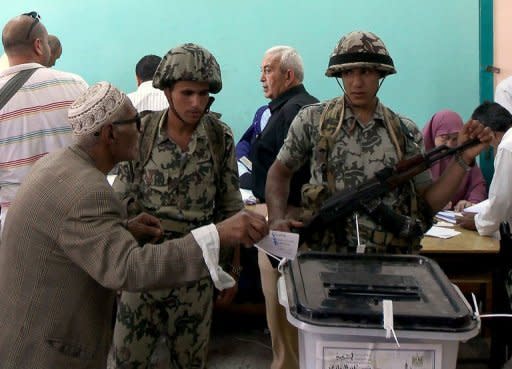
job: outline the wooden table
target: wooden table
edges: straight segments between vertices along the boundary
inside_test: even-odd
[[[426,236],[423,239],[421,243],[423,247],[421,253],[426,253],[430,254],[439,253],[468,254],[495,254],[500,252],[500,245],[498,240],[494,238],[481,236],[475,231],[467,230],[456,225],[452,228],[461,233],[461,234],[448,239],[444,239]]]
[[[498,263],[500,247],[499,241],[491,237],[480,236],[476,231],[467,230],[455,225],[454,230],[461,232],[461,234],[448,239],[444,239],[426,236],[421,242],[422,246],[420,253],[421,254],[437,261],[453,283],[459,286],[463,292],[468,293],[472,292],[476,293],[477,297],[483,300],[483,310],[486,312],[491,312],[493,308],[493,288],[494,280],[493,275]]]
[[[444,239],[426,236],[421,242],[422,246],[421,254],[429,257],[437,261],[441,266],[452,282],[461,288],[462,291],[468,295],[472,292],[476,294],[477,298],[483,301],[483,310],[486,312],[491,312],[494,304],[493,286],[494,282],[494,270],[497,264],[497,260],[500,249],[500,243],[496,238],[480,236],[476,231],[467,230],[455,225],[454,230],[462,233],[449,239]]]

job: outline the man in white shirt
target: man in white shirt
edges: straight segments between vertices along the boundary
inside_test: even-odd
[[[0,72],[0,89],[19,72],[30,69],[36,70],[0,111],[0,200],[1,212],[0,219],[3,224],[8,209],[25,176],[37,160],[48,153],[67,146],[72,142],[70,125],[67,118],[67,108],[87,87],[87,83],[77,75],[46,68],[50,58],[50,50],[47,30],[39,20],[39,16],[35,11],[12,18],[4,27],[2,33],[2,42],[10,67]]]
[[[505,108],[512,114],[512,76],[510,76],[500,82],[496,87],[495,92],[495,101]]]
[[[510,168],[512,164],[512,116],[509,111],[497,103],[492,103],[486,102],[475,109],[471,118],[478,120],[483,124],[489,127],[495,133],[491,144],[496,154],[494,161],[494,175],[490,186],[488,203],[479,214],[464,213],[457,221],[464,228],[476,230],[483,236],[487,236],[494,235],[499,229],[500,223],[504,221],[512,222],[512,198],[511,194],[512,172]]]
[[[136,72],[137,90],[127,95],[138,112],[141,112],[146,110],[153,111],[160,111],[168,108],[168,102],[162,90],[154,88],[152,84],[153,76],[161,60],[161,57],[154,55],[146,55],[137,63],[135,71]]]

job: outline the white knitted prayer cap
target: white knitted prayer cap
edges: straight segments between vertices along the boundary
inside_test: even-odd
[[[72,127],[74,135],[86,135],[97,131],[106,123],[110,121],[112,116],[125,104],[126,95],[111,84],[112,83],[102,81],[91,86],[80,96],[73,103],[69,108],[68,113],[68,119]]]

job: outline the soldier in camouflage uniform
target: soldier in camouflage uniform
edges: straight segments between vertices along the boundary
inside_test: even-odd
[[[163,90],[169,102],[169,109],[159,112],[152,112],[143,117],[144,132],[141,139],[140,156],[138,161],[122,164],[114,188],[128,204],[128,208],[135,211],[143,209],[161,219],[166,239],[178,237],[199,226],[227,218],[244,208],[240,193],[232,132],[228,126],[208,111],[213,99],[209,94],[219,92],[222,88],[220,69],[213,55],[203,48],[194,44],[184,44],[171,50],[164,56],[154,76],[153,86]],[[151,357],[157,341],[165,340],[170,353],[171,367],[176,369],[205,368],[210,329],[213,298],[213,287],[211,278],[205,278],[179,288],[143,293],[122,293],[117,316],[114,338],[114,349],[117,368],[152,368]],[[236,291],[234,286],[229,292]]]
[[[393,61],[381,39],[371,32],[351,32],[340,39],[330,58],[326,76],[343,79],[344,95],[324,102],[307,106],[300,111],[292,123],[282,148],[267,177],[266,198],[271,229],[288,230],[292,227],[301,227],[301,222],[285,218],[290,179],[293,173],[307,160],[311,160],[311,182],[303,187],[302,194],[305,213],[313,214],[326,198],[338,191],[354,187],[373,177],[378,170],[423,152],[423,145],[421,133],[412,121],[393,112],[382,104],[376,96],[384,77],[396,73]],[[426,230],[431,223],[433,214],[444,206],[456,190],[469,165],[485,145],[481,144],[464,151],[448,170],[449,174],[433,184],[428,171],[419,174],[411,181],[386,194],[380,199],[365,203],[369,211],[382,204],[398,215],[407,216],[420,232]],[[361,243],[366,245],[365,253],[411,253],[419,250],[420,235],[396,234],[386,229],[372,216],[362,211],[358,216]],[[315,250],[341,252],[356,252],[357,241],[356,236],[355,216],[351,216],[340,224],[311,237],[308,247]],[[477,121],[471,121],[460,134],[459,143],[475,136],[488,143],[490,136]]]

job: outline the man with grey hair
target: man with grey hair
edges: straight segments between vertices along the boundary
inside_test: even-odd
[[[127,220],[125,208],[108,183],[106,175],[117,162],[134,159],[138,154],[140,118],[126,95],[106,81],[93,85],[71,105],[68,115],[77,144],[46,156],[38,161],[20,189],[7,217],[0,255],[0,354],[3,369],[26,368],[105,368],[111,337],[111,315],[117,290],[137,291],[173,287],[212,274],[212,279],[223,278],[222,271],[216,267],[220,245],[253,244],[267,233],[266,220],[258,214],[242,211],[216,225],[210,224],[197,228],[180,238],[153,244],[163,234],[159,219],[144,213]]]
[[[250,158],[252,162],[253,178],[252,191],[259,200],[265,202],[265,187],[267,173],[282,145],[287,134],[291,122],[302,106],[318,102],[318,100],[307,92],[303,84],[304,72],[302,59],[295,49],[289,46],[274,46],[265,52],[262,63],[260,80],[262,84],[264,96],[271,100],[269,104],[271,115],[264,130],[256,138],[251,149]],[[300,205],[300,189],[303,183],[307,183],[309,176],[308,171],[306,170],[297,175],[292,183],[292,189],[289,201],[295,205]]]
[[[305,105],[316,103],[318,100],[307,92],[303,84],[304,73],[302,59],[295,49],[289,46],[274,46],[265,52],[261,66],[261,75],[260,79],[265,97],[271,99],[269,105],[271,116],[262,132],[256,137],[252,145],[250,156],[252,164],[253,193],[261,202],[265,202],[265,189],[267,173],[275,159],[286,137],[291,123],[298,112]],[[286,319],[285,310],[276,300],[277,295],[276,286],[279,275],[276,266],[271,264],[267,256],[260,252],[258,256],[263,292],[265,297],[267,321],[272,337],[273,356],[272,369],[298,367],[298,360],[297,355],[287,355],[284,353],[297,353],[297,332],[288,329],[288,325],[281,324],[282,318]],[[304,163],[303,168],[297,172],[292,181],[288,203],[292,206],[300,206],[302,185],[308,182],[309,178],[308,164]]]

